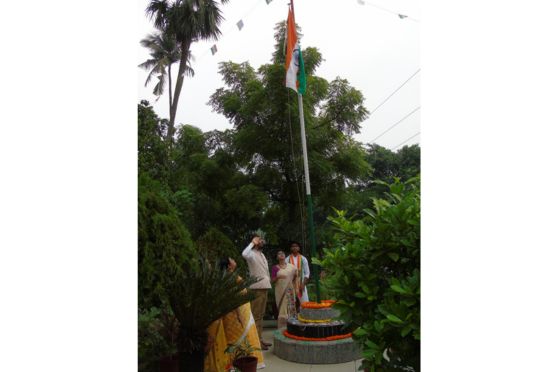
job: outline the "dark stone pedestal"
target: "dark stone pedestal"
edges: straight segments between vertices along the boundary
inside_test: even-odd
[[[274,339],[273,346],[274,354],[280,358],[292,362],[310,364],[333,364],[349,362],[361,358],[360,350],[351,338],[332,341],[301,341],[288,338],[283,335],[283,329],[274,331]]]

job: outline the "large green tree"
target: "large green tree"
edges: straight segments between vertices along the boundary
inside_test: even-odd
[[[226,116],[235,127],[229,149],[242,172],[247,176],[250,183],[265,191],[268,196],[268,203],[261,225],[278,238],[277,243],[284,244],[289,239],[304,239],[305,210],[298,106],[296,93],[284,87],[285,72],[282,48],[284,37],[284,26],[282,22],[277,25],[275,36],[276,46],[271,63],[260,66],[257,70],[247,63],[222,62],[220,66],[220,71],[226,86],[219,89],[209,99],[214,110]],[[310,47],[303,50],[307,80],[307,91],[304,97],[304,110],[308,147],[312,190],[316,203],[316,222],[322,226],[332,207],[341,207],[343,191],[349,182],[355,182],[366,177],[370,170],[362,146],[351,138],[350,133],[358,132],[361,123],[368,115],[362,94],[344,79],[337,78],[330,82],[314,74],[324,59],[318,49]]]
[[[373,167],[372,179],[376,180],[378,179],[387,182],[392,182],[395,177],[397,177],[404,181],[414,177],[420,172],[420,148],[418,144],[402,147],[396,152],[376,144],[367,145],[366,154],[366,160]]]
[[[138,106],[138,174],[146,173],[153,179],[159,180],[165,184],[168,182],[169,170],[169,158],[164,141],[166,134],[168,121],[164,119],[159,118],[148,101],[143,100]]]
[[[215,1],[211,0],[152,0],[146,10],[147,15],[153,20],[155,27],[174,38],[178,44],[180,52],[179,68],[170,113],[169,128],[167,139],[171,145],[174,132],[176,113],[185,75],[190,74],[194,71],[188,68],[188,64],[192,56],[191,51],[191,46],[195,41],[217,39],[221,32],[219,27],[223,19],[219,4],[226,4],[228,0]]]
[[[405,181],[420,174],[420,148],[417,144],[410,146],[405,146],[395,152],[377,144],[370,144],[366,146],[366,160],[372,170],[369,177],[359,182],[353,184],[348,188],[344,194],[344,210],[356,215],[363,216],[362,206],[367,204],[371,198],[383,197],[384,193],[389,190],[384,183],[391,183],[397,179]]]
[[[203,185],[212,180],[211,176],[219,167],[212,166],[213,159],[209,159],[204,136],[196,127],[182,126],[178,146],[169,152],[164,141],[166,121],[158,118],[149,104],[143,100],[138,107],[138,302],[140,313],[140,370],[156,370],[160,358],[178,352],[181,371],[202,371],[208,327],[210,323],[251,299],[253,295],[245,289],[252,283],[251,279],[239,282],[235,274],[221,272],[215,260],[223,256],[239,257],[230,239],[217,229],[206,224],[216,222],[196,211],[194,215],[189,210],[195,202],[194,196],[204,189]],[[201,229],[195,244],[188,230],[189,225]],[[167,337],[164,335],[174,335],[174,327],[164,325],[177,324],[176,336]],[[202,165],[206,170],[197,171],[195,165]],[[188,220],[191,215],[198,217],[199,225],[196,219]],[[232,193],[224,199],[237,197]],[[176,174],[184,183],[177,182]],[[208,195],[205,200],[213,200]]]

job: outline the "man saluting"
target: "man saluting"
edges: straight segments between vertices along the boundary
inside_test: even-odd
[[[248,268],[251,276],[261,279],[250,287],[255,293],[257,297],[250,303],[252,312],[255,322],[262,350],[267,350],[271,343],[265,342],[262,335],[263,331],[263,317],[265,313],[267,300],[267,295],[268,291],[271,287],[269,268],[266,258],[262,251],[266,241],[258,235],[254,235],[250,244],[243,250],[242,255],[247,262]]]
[[[291,254],[285,260],[295,266],[299,273],[298,278],[300,278],[300,283],[299,287],[298,296],[300,303],[309,301],[306,285],[309,281],[310,277],[310,271],[308,262],[307,258],[300,254],[300,246],[297,242],[291,242],[290,247]]]

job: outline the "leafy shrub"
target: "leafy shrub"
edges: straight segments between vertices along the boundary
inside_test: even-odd
[[[337,211],[337,216],[329,218],[338,230],[334,236],[335,246],[324,250],[324,257],[320,263],[326,271],[325,284],[337,302],[336,306],[341,312],[341,317],[354,329],[353,338],[363,347],[363,368],[375,372],[406,370],[420,371],[420,196],[419,179],[415,178],[403,183],[398,180],[389,186],[389,191],[383,199],[373,198],[373,210],[365,209],[365,217],[358,219],[348,218],[343,211]]]
[[[237,264],[237,271],[242,277],[247,277],[247,266],[245,261],[242,257],[241,254],[243,247],[236,247],[230,239],[222,232],[214,227],[210,227],[196,242],[196,246],[200,255],[209,260],[209,262],[214,262],[224,257],[229,257],[234,259]]]
[[[138,359],[139,365],[138,367],[140,371],[157,371],[159,360],[164,357],[170,357],[177,353],[177,343],[178,329],[179,325],[171,310],[166,308],[160,309],[155,306],[148,310],[140,310],[138,318]]]
[[[166,120],[158,118],[152,107],[147,101],[142,101],[138,106],[138,169],[140,173],[148,173],[150,177],[159,180],[166,180],[169,175],[167,149],[163,139],[166,134]]]
[[[195,250],[188,232],[180,220],[176,211],[166,198],[160,183],[152,179],[146,174],[141,174],[139,178],[138,197],[138,299],[140,309],[148,309],[154,306],[159,307],[164,301],[166,288],[185,264],[195,256]]]
[[[236,250],[234,245],[228,237],[215,227],[210,227],[196,242],[199,253],[208,259],[212,262],[222,257],[230,257],[239,263],[241,256],[238,248]]]

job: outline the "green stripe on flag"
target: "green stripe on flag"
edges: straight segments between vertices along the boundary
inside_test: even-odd
[[[298,86],[298,91],[300,94],[304,94],[306,90],[306,78],[305,73],[304,64],[302,56],[302,52],[301,48],[299,54],[298,52],[299,58],[299,67],[297,76]]]

